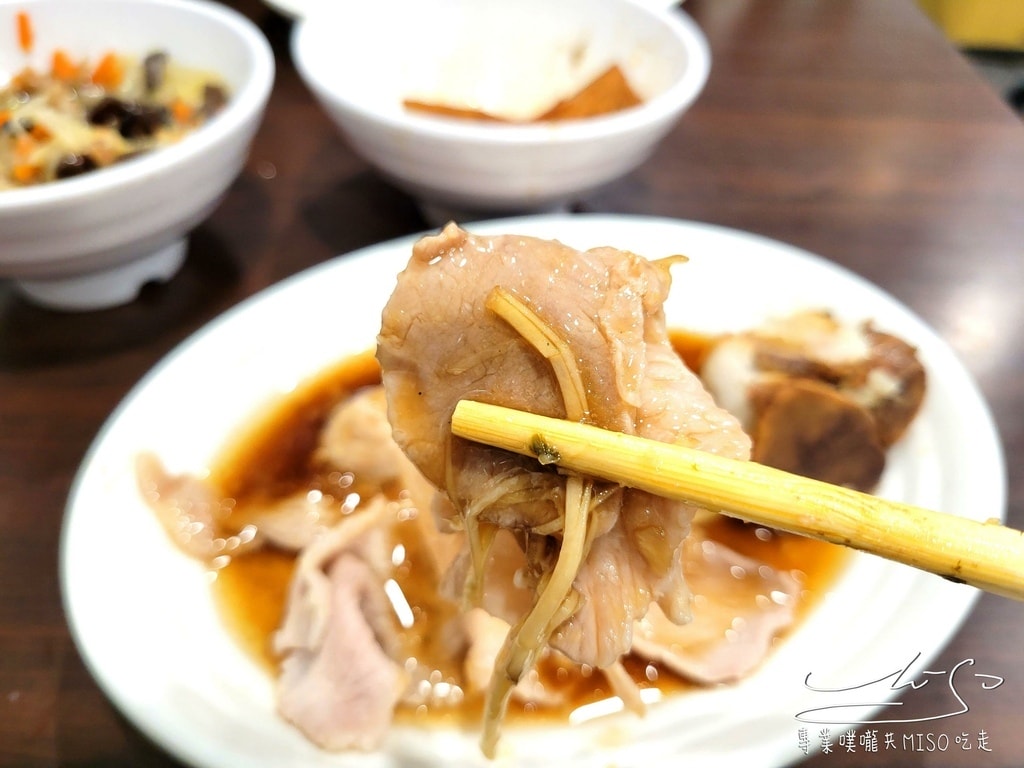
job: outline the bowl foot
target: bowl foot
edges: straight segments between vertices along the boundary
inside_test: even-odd
[[[152,282],[165,282],[175,275],[183,263],[187,247],[187,238],[182,238],[153,252],[114,267],[81,275],[52,279],[19,280],[14,284],[31,301],[46,308],[69,311],[84,311],[104,309],[128,303],[135,299],[143,285]]]

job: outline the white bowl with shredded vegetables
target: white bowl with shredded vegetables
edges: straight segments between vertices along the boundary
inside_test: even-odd
[[[104,308],[132,301],[145,283],[172,278],[186,257],[188,233],[211,213],[243,167],[274,79],[273,55],[262,33],[243,15],[206,0],[0,0],[0,277],[12,279],[24,295],[35,302],[55,309],[84,310]]]
[[[294,27],[291,50],[299,73],[353,148],[389,180],[415,197],[430,219],[460,218],[567,207],[586,193],[618,179],[644,162],[702,91],[710,69],[710,53],[702,32],[684,13],[632,0],[509,0],[395,0],[385,3],[321,3],[310,6]]]

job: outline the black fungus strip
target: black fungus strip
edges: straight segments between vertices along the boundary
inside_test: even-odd
[[[148,54],[143,61],[144,78],[145,88],[147,93],[152,93],[161,87],[165,83],[168,61],[168,56],[166,52],[160,51]]]
[[[169,111],[163,106],[148,105],[122,100],[109,96],[102,99],[89,113],[89,122],[94,125],[104,125],[117,129],[125,139],[134,139],[152,136],[158,128],[169,123]]]
[[[61,179],[73,177],[96,169],[98,166],[94,159],[88,155],[69,154],[60,158],[56,166],[55,171],[56,178]]]

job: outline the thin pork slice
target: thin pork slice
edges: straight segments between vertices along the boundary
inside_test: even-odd
[[[274,640],[275,651],[282,657],[277,694],[277,710],[315,743],[327,750],[371,749],[378,745],[391,725],[394,709],[407,685],[406,675],[386,646],[394,644],[396,634],[381,574],[374,562],[379,560],[388,506],[381,497],[309,545],[300,556],[292,583],[285,619]]]
[[[749,674],[761,664],[781,635],[793,624],[800,595],[800,585],[792,575],[736,552],[727,546],[708,537],[696,523],[685,545],[684,575],[693,593],[693,621],[683,626],[671,623],[656,606],[634,628],[633,653],[657,662],[688,679],[704,684],[735,682]]]
[[[384,311],[378,348],[395,440],[429,480],[447,493],[452,502],[451,526],[464,528],[482,549],[494,527],[512,530],[527,556],[520,578],[541,592],[560,554],[568,488],[566,478],[528,459],[455,438],[450,434],[450,416],[459,399],[469,398],[560,418],[576,418],[610,429],[684,444],[738,459],[749,456],[749,441],[734,418],[719,408],[671,348],[662,307],[670,286],[669,261],[651,262],[631,253],[604,247],[582,252],[558,242],[518,236],[479,237],[450,224],[438,235],[419,240]],[[682,546],[693,510],[689,505],[587,480],[588,518],[584,551],[569,593],[558,609],[559,625],[549,628],[552,645],[576,661],[601,668],[613,664],[630,646],[633,625],[655,601],[674,622],[689,620],[688,599],[681,568]],[[516,327],[508,306],[516,307],[550,341],[547,348]],[[485,569],[487,559],[477,551],[476,565]],[[501,616],[514,625],[521,616]],[[481,573],[469,578],[482,583]]]

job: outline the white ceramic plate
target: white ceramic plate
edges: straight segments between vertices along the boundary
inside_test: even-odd
[[[332,4],[344,2],[347,0],[264,0],[265,4],[279,13],[289,18],[296,19],[303,17],[312,9],[325,4]],[[638,4],[658,8],[670,8],[679,4],[679,0],[635,0]]]
[[[62,543],[62,582],[69,621],[86,662],[109,697],[140,729],[168,751],[196,767],[482,765],[475,732],[395,728],[380,753],[334,756],[319,751],[275,715],[271,681],[227,636],[214,609],[205,570],[174,550],[136,492],[132,458],[141,450],[155,450],[174,471],[201,472],[232,432],[262,405],[342,357],[372,347],[381,313],[415,238],[406,238],[356,251],[291,278],[233,309],[188,340],[140,382],[111,417],[86,457],[70,497]],[[972,381],[946,345],[915,316],[877,288],[815,256],[757,236],[691,222],[603,215],[538,217],[476,224],[468,228],[483,233],[520,233],[560,239],[579,248],[613,244],[652,257],[684,252],[692,260],[678,268],[667,310],[671,325],[712,331],[750,327],[769,315],[823,305],[850,319],[867,318],[915,343],[930,374],[929,392],[919,419],[891,455],[881,494],[976,519],[1004,516],[1004,468],[991,418]],[[865,555],[856,557],[831,593],[754,676],[738,685],[673,698],[654,706],[644,719],[619,714],[580,726],[506,731],[500,765],[548,764],[556,757],[559,765],[782,765],[799,759],[797,714],[825,702],[803,684],[809,672],[821,682],[863,682],[893,671],[916,657],[924,664],[940,650],[972,607],[975,590]]]

